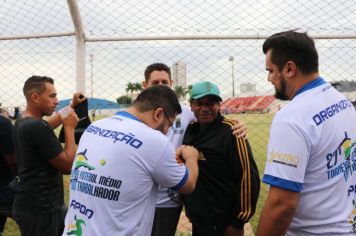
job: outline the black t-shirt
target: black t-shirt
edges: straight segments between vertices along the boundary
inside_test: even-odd
[[[8,154],[12,154],[16,151],[14,151],[13,136],[13,126],[10,120],[0,115],[0,187],[6,186],[7,185],[12,181],[14,177],[7,164],[4,158],[4,155]]]
[[[55,135],[53,130],[45,120],[27,117],[16,120],[14,131],[15,145],[15,150],[18,170],[18,174],[20,178],[20,182],[17,194],[15,198],[14,206],[14,215],[19,217],[27,215],[34,212],[48,212],[62,207],[64,203],[63,186],[63,180],[62,176],[55,167],[50,164],[49,160],[59,155],[63,150],[62,146]]]

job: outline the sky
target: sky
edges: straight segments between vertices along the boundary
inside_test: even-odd
[[[81,18],[87,37],[106,37],[195,35],[199,36],[210,35],[270,35],[276,32],[298,28],[312,35],[348,36],[353,35],[354,39],[315,40],[320,58],[320,71],[327,81],[346,80],[355,80],[356,68],[356,1],[350,0],[337,1],[321,0],[270,1],[264,0],[176,0],[137,1],[103,0],[78,0]],[[243,83],[255,83],[257,88],[256,95],[273,94],[273,88],[267,81],[264,58],[261,48],[263,40],[179,40],[112,42],[86,42],[86,94],[115,101],[118,96],[125,94],[125,87],[128,82],[139,82],[143,80],[143,71],[148,64],[159,61],[170,65],[179,60],[186,62],[188,84],[208,79],[218,84],[224,98],[231,96],[232,86],[232,65],[228,58],[234,57],[235,92],[239,97],[239,85]],[[75,90],[75,47],[76,39],[72,36],[42,39],[20,40],[0,40],[0,102],[4,106],[21,106],[25,102],[22,93],[22,87],[25,80],[33,74],[46,75],[54,78],[59,98],[68,98]],[[75,32],[66,1],[42,0],[1,0],[0,17],[0,38],[9,35],[30,35],[60,32]]]

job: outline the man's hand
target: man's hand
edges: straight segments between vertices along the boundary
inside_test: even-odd
[[[60,116],[60,118],[62,122],[64,127],[71,127],[74,129],[77,125],[79,121],[79,119],[76,114],[74,110],[73,109],[69,107],[65,107],[64,109],[63,107],[63,111],[61,111],[62,109],[58,112]]]
[[[243,123],[240,121],[236,119],[233,119],[239,123],[237,124],[232,127],[233,132],[234,133],[232,134],[237,136],[237,138],[241,138],[246,139],[247,137],[247,126]]]
[[[87,98],[80,92],[76,92],[78,93],[74,93],[73,96],[72,100],[70,104],[70,107],[74,109],[82,102]]]
[[[177,153],[178,155],[180,151],[181,156],[185,162],[189,160],[189,161],[193,161],[197,162],[197,161],[199,157],[199,153],[197,149],[195,147],[186,145],[181,145],[178,149],[177,147],[178,152]]]
[[[50,117],[49,117],[47,121],[52,128],[54,129],[58,127],[62,122],[62,119],[58,112],[56,112]],[[80,92],[78,92],[73,94],[73,98],[69,106],[70,107],[74,109],[82,102],[86,99],[84,95]],[[67,108],[63,108],[60,110],[65,109]]]

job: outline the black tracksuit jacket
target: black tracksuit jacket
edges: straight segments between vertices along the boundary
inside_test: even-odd
[[[204,227],[225,227],[230,224],[235,227],[241,228],[254,214],[260,189],[260,180],[258,170],[248,141],[243,139],[238,139],[232,133],[231,127],[236,124],[234,121],[224,118],[220,113],[213,122],[203,129],[198,122],[193,123],[188,126],[184,137],[183,144],[191,145],[197,148],[200,154],[199,161],[199,174],[195,190],[190,195],[186,196],[184,201],[186,212],[193,225]]]

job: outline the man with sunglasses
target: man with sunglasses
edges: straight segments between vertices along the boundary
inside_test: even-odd
[[[253,157],[251,148],[247,140],[242,138],[237,138],[231,131],[231,127],[235,125],[235,121],[223,117],[220,113],[220,102],[222,101],[218,87],[214,83],[208,82],[199,82],[194,84],[190,92],[190,101],[191,109],[198,121],[189,125],[184,136],[183,144],[191,145],[198,149],[199,153],[199,176],[197,181],[196,188],[192,194],[185,196],[184,201],[186,213],[193,226],[193,236],[242,236],[244,226],[254,214],[259,193],[260,187],[260,181],[257,167]]]
[[[176,151],[166,135],[177,115],[181,113],[181,108],[177,96],[169,87],[157,85],[142,91],[127,111],[120,112],[113,116],[92,123],[86,130],[80,140],[71,175],[69,209],[66,218],[64,235],[123,235],[142,236],[151,234],[158,185],[166,187],[184,194],[188,194],[194,190],[198,172],[197,160],[198,156],[197,150],[190,146],[184,146]],[[185,164],[178,157],[182,157]]]

